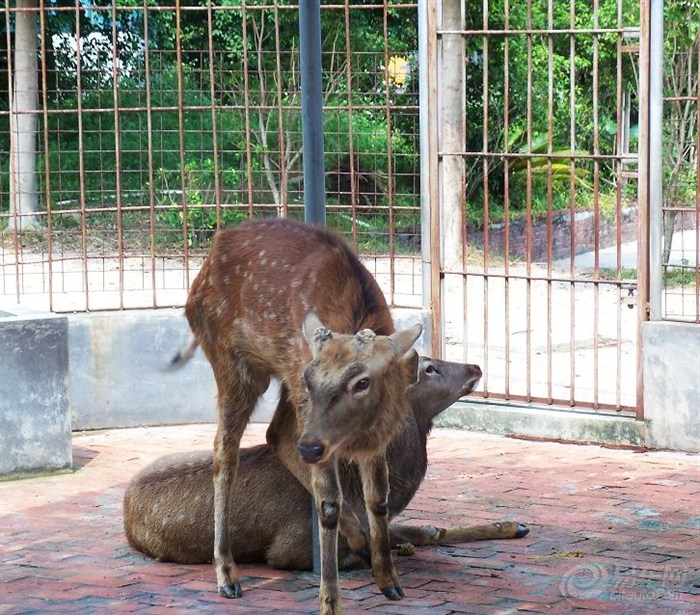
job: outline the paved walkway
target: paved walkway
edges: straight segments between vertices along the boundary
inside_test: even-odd
[[[341,574],[346,612],[441,615],[451,613],[700,613],[700,476],[698,456],[664,452],[640,452],[544,442],[525,441],[449,430],[435,430],[429,444],[431,464],[425,482],[402,519],[420,523],[431,522],[442,526],[512,519],[527,523],[532,530],[527,538],[420,549],[414,556],[395,558],[406,596],[401,602],[388,602],[378,591],[368,570]],[[311,613],[317,610],[318,578],[312,574],[275,571],[262,566],[243,566],[244,598],[232,601],[217,597],[212,566],[187,566],[156,562],[130,549],[122,532],[121,499],[129,478],[147,462],[166,452],[211,446],[214,429],[212,425],[130,429],[88,433],[74,437],[75,473],[0,483],[0,613],[263,613]],[[252,425],[246,437],[247,445],[263,440],[264,425]]]

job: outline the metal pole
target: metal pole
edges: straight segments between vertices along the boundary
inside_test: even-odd
[[[649,184],[649,320],[661,320],[662,312],[663,265],[662,260],[663,247],[662,242],[663,234],[663,141],[663,58],[664,36],[664,0],[651,0],[649,25],[650,29],[649,56],[649,162],[648,166]]]
[[[637,280],[638,311],[637,320],[638,349],[636,362],[637,380],[636,403],[638,420],[643,420],[644,416],[643,359],[644,355],[643,334],[643,326],[649,316],[649,177],[650,145],[649,124],[650,28],[650,0],[640,0],[639,104],[639,142],[638,165],[638,210],[637,235],[638,239],[637,266],[638,271]]]
[[[301,83],[302,130],[303,151],[305,218],[306,222],[324,225],[326,220],[325,203],[325,182],[323,128],[323,105],[321,43],[320,0],[299,0],[300,61]]]
[[[321,42],[320,0],[300,0],[298,13],[299,18],[301,89],[303,160],[304,178],[305,222],[322,225],[326,223],[325,200],[325,183],[323,125],[323,106]],[[321,574],[319,524],[315,501],[311,496],[312,553],[314,573]]]

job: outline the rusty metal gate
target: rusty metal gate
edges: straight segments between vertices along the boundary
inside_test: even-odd
[[[484,398],[641,414],[640,324],[647,319],[648,275],[647,219],[648,209],[649,2],[556,3],[552,0],[484,3],[475,8],[458,1],[445,0],[441,3],[419,3],[423,35],[424,154],[429,182],[424,188],[424,213],[432,247],[424,252],[424,270],[431,275],[430,304],[436,324],[432,352],[481,364],[484,368]]]

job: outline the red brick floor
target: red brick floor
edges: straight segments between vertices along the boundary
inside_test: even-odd
[[[369,611],[399,615],[465,613],[700,613],[700,457],[668,452],[639,452],[514,439],[449,430],[435,430],[429,442],[431,464],[425,482],[402,519],[444,526],[516,519],[531,526],[527,538],[420,549],[414,556],[395,558],[406,596],[401,602],[388,602],[378,591],[368,570],[341,574],[346,613]],[[0,483],[0,613],[192,613],[311,613],[316,611],[319,580],[314,574],[277,571],[261,566],[242,566],[244,597],[235,601],[217,597],[212,566],[187,566],[156,562],[129,548],[122,531],[121,504],[123,491],[130,477],[147,462],[167,452],[211,446],[214,428],[211,424],[173,427],[115,430],[77,435],[74,439],[75,473]],[[263,441],[264,425],[251,425],[245,443]]]

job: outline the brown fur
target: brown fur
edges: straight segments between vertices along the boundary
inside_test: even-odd
[[[129,541],[135,548],[159,560],[190,564],[211,562],[213,549],[213,459],[211,450],[166,456],[153,462],[136,475],[126,490],[124,500],[124,528]],[[238,477],[231,495],[231,515],[230,540],[236,562],[265,562],[272,567],[307,570],[312,567],[310,510],[311,500],[308,491],[289,473],[268,444],[241,450]],[[459,398],[471,392],[482,374],[478,366],[421,358],[419,365],[419,380],[409,393],[412,415],[387,449],[390,478],[390,519],[400,513],[407,505],[420,485],[427,468],[426,442],[434,417]],[[508,522],[445,530],[432,527],[390,526],[392,549],[405,542],[421,546],[453,542],[522,536],[528,531],[520,524]],[[353,466],[343,462],[340,467],[344,506],[357,513],[367,531],[359,476]],[[353,567],[364,562],[348,547],[347,540],[339,542],[339,567]]]
[[[241,589],[229,539],[230,501],[238,464],[240,439],[259,396],[265,391],[273,375],[281,380],[281,399],[269,434],[283,463],[315,496],[320,523],[322,571],[321,612],[342,613],[338,583],[336,547],[338,524],[354,550],[369,547],[375,579],[385,595],[396,600],[403,596],[390,555],[387,511],[388,475],[384,448],[408,417],[407,387],[415,381],[417,355],[410,348],[420,333],[420,326],[395,333],[389,310],[379,287],[342,238],[323,229],[287,220],[255,221],[217,232],[211,250],[191,288],[185,311],[194,335],[212,365],[218,391],[218,427],[214,445],[213,470],[214,492],[214,559],[219,591],[225,597],[240,597]],[[356,459],[364,489],[369,529],[369,545],[355,516],[341,514],[342,500],[337,474],[338,457]]]

